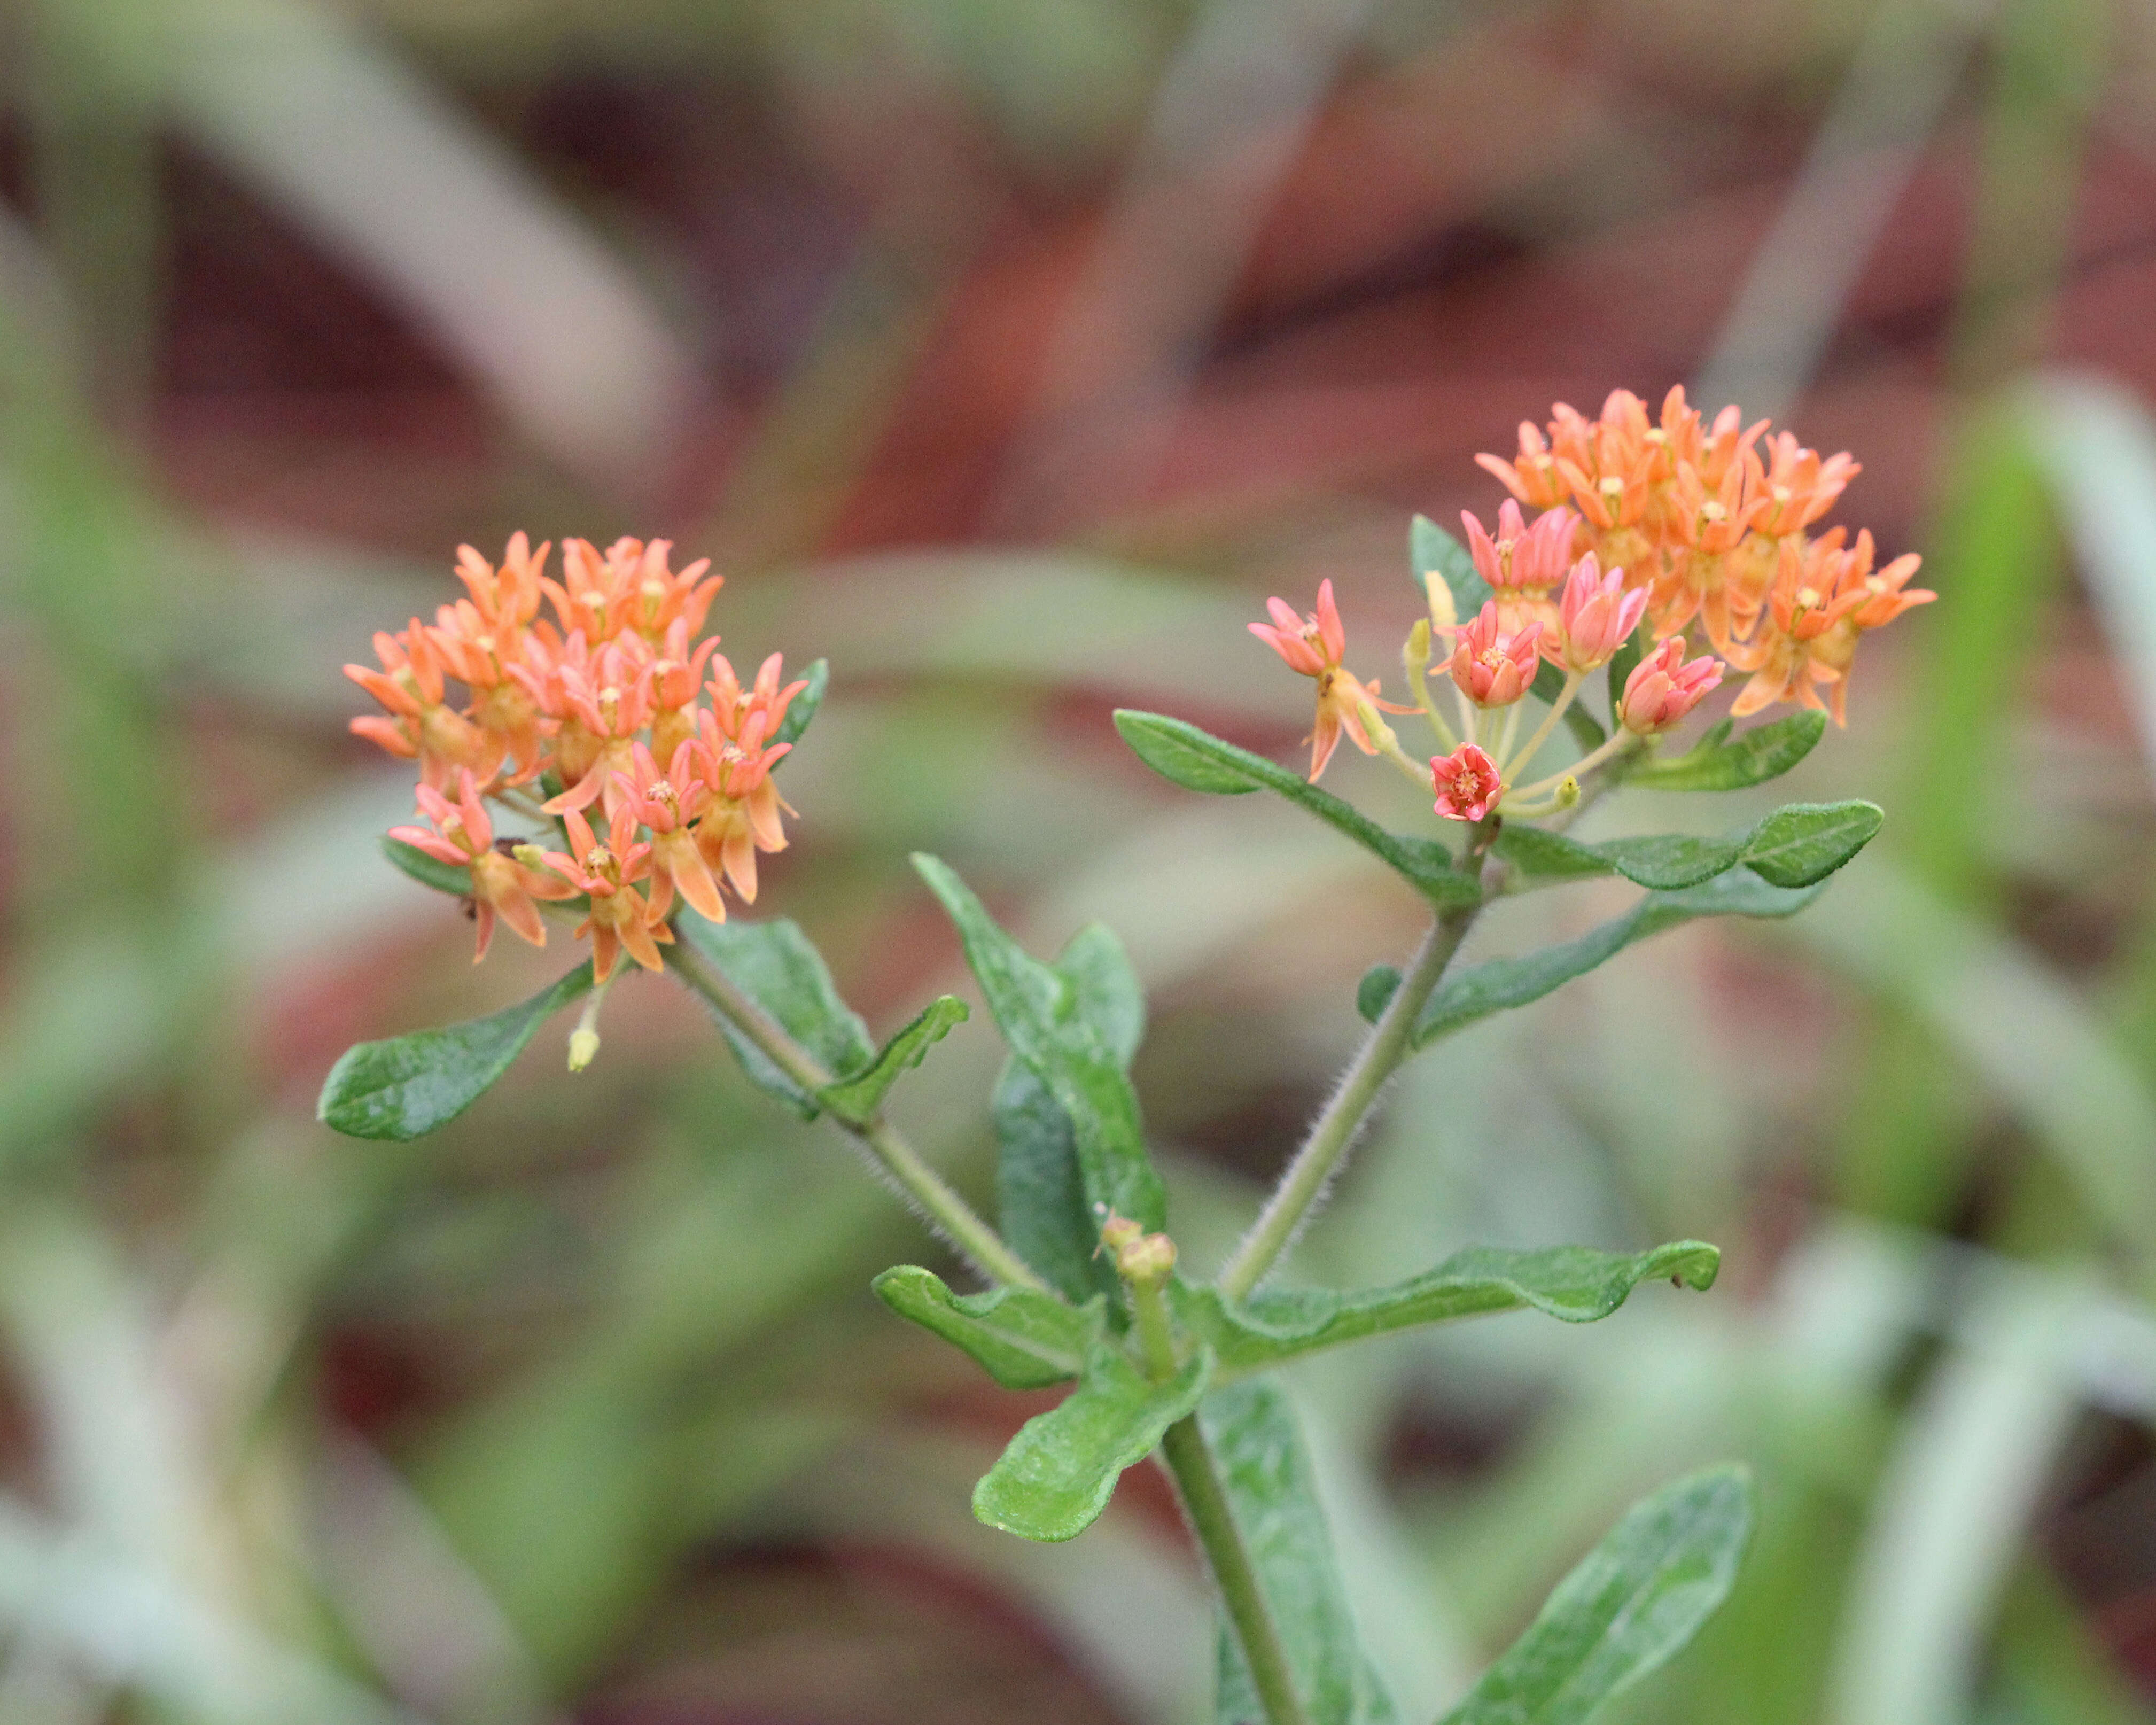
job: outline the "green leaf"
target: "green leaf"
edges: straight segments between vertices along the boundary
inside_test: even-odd
[[[821,1104],[840,1119],[856,1125],[865,1123],[875,1112],[893,1085],[905,1070],[919,1065],[931,1047],[971,1015],[965,1002],[948,995],[940,997],[888,1041],[865,1070],[824,1088],[818,1096]]]
[[[391,863],[411,878],[435,891],[457,896],[468,896],[472,891],[469,868],[449,865],[405,842],[384,835],[380,841],[384,855]]]
[[[1104,1511],[1120,1474],[1152,1452],[1169,1425],[1193,1412],[1204,1392],[1211,1370],[1210,1357],[1201,1351],[1173,1378],[1157,1384],[1145,1378],[1120,1348],[1102,1341],[1091,1350],[1081,1384],[1057,1407],[1028,1421],[973,1491],[973,1512],[983,1523],[1029,1539],[1050,1543],[1074,1538]]]
[[[1525,1005],[1550,993],[1565,982],[1591,971],[1634,942],[1698,917],[1729,915],[1774,919],[1791,915],[1812,902],[1824,886],[1788,889],[1772,886],[1739,867],[1702,886],[1680,891],[1650,892],[1623,916],[1604,923],[1576,939],[1522,957],[1487,960],[1450,976],[1433,995],[1416,1026],[1414,1042],[1417,1047],[1495,1012]]]
[[[354,1045],[336,1062],[326,1080],[316,1108],[319,1119],[340,1132],[359,1138],[406,1142],[429,1133],[461,1114],[501,1076],[547,1018],[592,987],[592,967],[588,961],[532,999],[487,1017],[449,1027]]]
[[[1589,845],[1535,829],[1516,825],[1500,832],[1495,848],[1527,875],[1559,881],[1613,871],[1653,890],[1674,891],[1700,885],[1743,863],[1776,886],[1810,886],[1848,862],[1878,830],[1884,813],[1868,801],[1852,800],[1834,804],[1787,804],[1734,839],[1712,839],[1675,834],[1626,838]]]
[[[1827,716],[1820,711],[1800,711],[1777,721],[1752,728],[1731,742],[1726,725],[1716,728],[1687,754],[1671,759],[1649,757],[1628,768],[1623,779],[1626,784],[1645,788],[1675,791],[1721,791],[1765,783],[1787,772],[1811,752],[1824,734]]]
[[[1315,815],[1384,861],[1441,908],[1476,903],[1480,890],[1474,877],[1457,871],[1450,852],[1438,840],[1402,837],[1387,832],[1348,804],[1278,764],[1215,737],[1183,720],[1122,709],[1113,715],[1118,731],[1140,757],[1158,773],[1187,788],[1214,794],[1240,794],[1269,788]]]
[[[957,926],[970,966],[1014,1056],[1036,1076],[1069,1119],[1087,1205],[1106,1207],[1155,1232],[1165,1227],[1165,1200],[1161,1183],[1145,1153],[1137,1099],[1115,1048],[1081,1009],[1079,985],[1057,967],[1034,958],[991,919],[978,899],[944,863],[924,854],[915,854],[914,865]]]
[[[998,1144],[997,1193],[1000,1231],[1015,1251],[1069,1299],[1081,1304],[1097,1293],[1108,1296],[1111,1322],[1121,1323],[1122,1294],[1112,1265],[1098,1249],[1100,1221],[1088,1200],[1071,1119],[1032,1070],[1015,1057],[1007,1063],[993,1094],[993,1113]],[[1125,1073],[1143,1034],[1143,993],[1118,939],[1106,926],[1096,923],[1080,929],[1059,956],[1055,967],[1070,982],[1076,1013],[1107,1045]]]
[[[1301,1289],[1261,1291],[1232,1307],[1212,1288],[1177,1283],[1174,1297],[1187,1327],[1212,1347],[1223,1374],[1255,1371],[1312,1351],[1404,1327],[1529,1307],[1567,1322],[1583,1323],[1608,1317],[1641,1281],[1665,1278],[1700,1291],[1712,1286],[1720,1263],[1716,1246],[1686,1240],[1628,1255],[1573,1246],[1539,1249],[1470,1248],[1453,1255],[1435,1270],[1398,1283],[1367,1290]]]
[[[1096,1299],[1082,1309],[1033,1289],[1006,1286],[974,1295],[956,1295],[932,1271],[905,1265],[887,1270],[874,1279],[873,1289],[895,1312],[957,1345],[985,1368],[997,1383],[1009,1389],[1040,1389],[1078,1377],[1093,1347],[1101,1340],[1104,1329],[1103,1302]]]
[[[1396,966],[1379,964],[1367,971],[1358,984],[1357,994],[1357,1007],[1359,1015],[1373,1024],[1378,1021],[1401,982],[1401,973]]]
[[[803,675],[807,686],[793,697],[778,728],[771,739],[772,743],[797,743],[820,708],[826,692],[829,674],[828,660],[819,658],[809,665]]]
[[[1751,1530],[1752,1493],[1748,1471],[1733,1465],[1706,1471],[1677,1481],[1640,1502],[1558,1585],[1534,1622],[1440,1725],[1584,1725],[1606,1703],[1678,1652],[1727,1597]]]
[[[1619,710],[1625,682],[1645,654],[1647,638],[1645,624],[1635,629],[1620,647],[1610,660],[1607,672],[1607,691],[1611,726],[1620,724]],[[1722,737],[1727,735],[1729,721],[1724,721],[1718,728]]]
[[[1391,1700],[1362,1651],[1302,1437],[1286,1396],[1271,1380],[1251,1379],[1209,1395],[1199,1409],[1201,1425],[1221,1472],[1235,1517],[1276,1623],[1291,1671],[1312,1725],[1388,1725],[1398,1717]],[[1265,1715],[1235,1635],[1222,1615],[1216,1633],[1218,1686],[1215,1717],[1219,1725],[1264,1725]]]
[[[1410,528],[1410,567],[1419,588],[1425,574],[1434,572],[1441,573],[1452,595],[1458,620],[1464,624],[1472,619],[1495,594],[1475,567],[1471,552],[1459,540],[1425,516],[1417,513],[1412,519]]]
[[[711,923],[684,905],[675,922],[677,936],[728,977],[828,1070],[839,1075],[859,1074],[876,1059],[876,1050],[865,1024],[841,999],[821,956],[798,926],[788,919]],[[797,1085],[725,1019],[715,1013],[714,1018],[749,1079],[808,1121],[817,1117],[823,1104]]]

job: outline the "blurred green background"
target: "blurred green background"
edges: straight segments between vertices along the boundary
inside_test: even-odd
[[[1405,523],[1498,500],[1471,459],[1564,400],[1684,382],[1865,462],[1838,517],[1925,556],[1942,599],[1866,650],[1851,714],[1782,792],[1885,803],[1886,834],[1794,924],[1696,927],[1423,1058],[1299,1256],[1300,1274],[1362,1281],[1418,1271],[1459,1243],[1721,1241],[1725,1279],[1706,1299],[1656,1289],[1585,1332],[1517,1316],[1329,1355],[1295,1375],[1366,1633],[1411,1722],[1432,1718],[1633,1495],[1700,1461],[1741,1455],[1758,1470],[1763,1527],[1731,1607],[1625,1717],[1771,1725],[2112,1724],[2156,1717],[2156,11],[2144,0],[6,0],[0,15],[0,1721],[658,1725],[1200,1720],[1208,1704],[1208,1609],[1163,1485],[1142,1469],[1072,1547],[1030,1548],[971,1521],[967,1488],[1037,1399],[1000,1392],[868,1296],[886,1263],[944,1260],[847,1155],[747,1090],[685,998],[646,978],[616,991],[598,1065],[570,1077],[557,1026],[454,1129],[405,1148],[337,1140],[312,1121],[315,1090],[343,1045],[521,999],[562,963],[511,943],[475,972],[465,922],[382,861],[374,836],[409,811],[409,774],[345,734],[368,634],[446,598],[459,541],[667,535],[729,576],[713,619],[736,656],[830,657],[834,693],[786,778],[803,818],[757,909],[806,924],[880,1031],[957,978],[956,947],[902,862],[910,846],[946,855],[1042,950],[1097,916],[1123,934],[1154,997],[1137,1075],[1188,1257],[1211,1262],[1353,1044],[1355,978],[1413,940],[1413,896],[1290,809],[1173,793],[1121,752],[1112,705],[1163,706],[1291,758],[1307,696],[1240,624],[1332,577],[1367,675],[1412,619]],[[985,1201],[994,1034],[977,1017],[902,1094],[908,1127]],[[1578,888],[1514,905],[1477,939],[1497,951],[1580,928],[1608,903]],[[1734,826],[1738,812],[1670,795],[1596,811],[1601,829]],[[1414,799],[1352,754],[1327,783],[1404,823]]]

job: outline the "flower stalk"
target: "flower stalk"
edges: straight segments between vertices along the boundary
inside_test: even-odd
[[[1414,1025],[1478,912],[1480,905],[1442,912],[1434,922],[1388,1004],[1253,1226],[1223,1268],[1216,1285],[1229,1300],[1242,1300],[1264,1279],[1284,1253],[1353,1143],[1378,1093],[1409,1051]]]
[[[1047,1284],[956,1191],[948,1185],[879,1110],[861,1124],[839,1121],[910,1198],[983,1273],[999,1281],[1047,1292]],[[726,975],[685,944],[676,944],[665,956],[675,973],[803,1090],[813,1095],[832,1084],[834,1078]]]

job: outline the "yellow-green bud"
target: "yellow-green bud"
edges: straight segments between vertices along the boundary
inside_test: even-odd
[[[1559,783],[1554,792],[1556,807],[1559,809],[1567,809],[1576,806],[1580,798],[1580,787],[1576,778],[1568,773]]]
[[[599,1050],[602,1040],[595,1029],[580,1025],[571,1033],[568,1044],[567,1067],[572,1072],[583,1070],[591,1064]]]
[[[1172,1272],[1177,1259],[1177,1250],[1172,1240],[1165,1234],[1144,1235],[1116,1249],[1116,1264],[1119,1274],[1133,1284],[1158,1285],[1165,1281]]]
[[[1142,1239],[1144,1231],[1139,1223],[1110,1211],[1100,1230],[1102,1247],[1118,1258],[1122,1250]]]
[[[1403,662],[1410,670],[1418,672],[1426,669],[1432,656],[1432,628],[1429,619],[1417,619],[1403,648]]]
[[[1423,580],[1427,594],[1431,622],[1435,630],[1441,630],[1452,628],[1457,624],[1457,609],[1451,590],[1440,571],[1431,571],[1424,572]]]

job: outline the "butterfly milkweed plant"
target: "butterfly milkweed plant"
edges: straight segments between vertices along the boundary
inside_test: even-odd
[[[497,567],[467,547],[456,569],[466,596],[374,642],[381,663],[346,670],[382,708],[352,728],[417,766],[416,816],[384,841],[392,862],[471,908],[480,956],[500,927],[532,945],[588,942],[588,956],[540,996],[485,1019],[352,1048],[328,1076],[320,1111],[341,1132],[404,1141],[470,1107],[552,1014],[583,1001],[567,1044],[572,1068],[593,1059],[601,999],[625,963],[669,973],[703,1000],[753,1082],[849,1136],[970,1266],[982,1286],[963,1292],[921,1266],[890,1268],[874,1284],[891,1310],[964,1351],[1000,1385],[1067,1393],[1019,1430],[972,1496],[980,1520],[1029,1541],[1069,1540],[1101,1515],[1122,1471],[1157,1455],[1172,1476],[1218,1599],[1218,1717],[1270,1725],[1345,1725],[1396,1717],[1357,1640],[1304,1447],[1276,1367],[1384,1332],[1527,1307],[1570,1323],[1604,1318],[1644,1281],[1708,1290],[1718,1250],[1686,1239],[1637,1253],[1473,1247],[1402,1283],[1338,1290],[1270,1285],[1394,1072],[1419,1050],[1482,1017],[1534,1001],[1657,932],[1703,916],[1785,917],[1805,908],[1881,824],[1868,801],[1789,804],[1730,835],[1575,839],[1568,829],[1589,804],[1635,787],[1712,793],[1782,775],[1840,722],[1862,638],[1934,594],[1909,588],[1915,556],[1876,567],[1871,534],[1819,526],[1859,468],[1724,410],[1709,424],[1674,389],[1658,415],[1622,391],[1592,420],[1561,404],[1545,429],[1522,424],[1515,456],[1479,458],[1505,492],[1491,526],[1465,515],[1465,544],[1419,516],[1409,549],[1428,605],[1404,643],[1397,701],[1356,670],[1329,581],[1306,615],[1277,598],[1250,630],[1316,690],[1308,778],[1170,716],[1118,711],[1121,736],[1150,768],[1194,793],[1279,794],[1403,877],[1427,903],[1429,927],[1404,963],[1369,969],[1355,1001],[1368,1032],[1238,1245],[1205,1276],[1180,1261],[1128,1073],[1144,1010],[1132,966],[1106,928],[1086,928],[1052,961],[1026,952],[947,865],[924,854],[912,864],[952,921],[1011,1057],[989,1104],[999,1142],[1001,1212],[992,1225],[891,1123],[886,1099],[968,1009],[947,996],[877,1047],[794,922],[746,917],[788,837],[782,772],[824,698],[824,664],[790,680],[775,654],[744,678],[704,630],[720,582],[701,561],[675,572],[666,542],[566,542],[557,571],[519,534]],[[1752,1491],[1738,1467],[1680,1478],[1632,1508],[1448,1717],[1460,1725],[1580,1721],[1681,1648],[1726,1596],[1748,1533]],[[1461,943],[1493,899],[1614,874],[1644,890],[1624,915],[1541,952],[1459,964]],[[1424,831],[1392,833],[1319,784],[1342,738],[1415,782],[1432,808]],[[1727,716],[1681,753],[1663,740],[1722,684],[1743,680]]]

